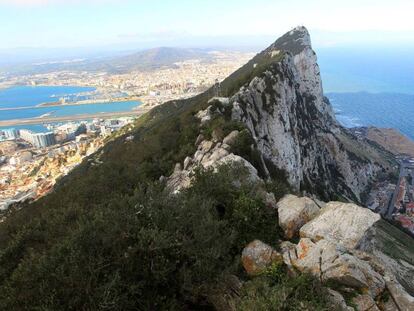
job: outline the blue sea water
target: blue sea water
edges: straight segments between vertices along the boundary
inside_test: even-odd
[[[6,120],[30,118],[35,118],[47,114],[52,117],[69,116],[84,114],[95,114],[112,112],[129,111],[140,105],[140,102],[134,101],[115,102],[105,103],[87,104],[68,106],[44,107],[34,107],[38,104],[48,102],[55,102],[59,97],[77,93],[96,90],[93,88],[60,86],[58,87],[42,87],[19,86],[6,89],[0,90],[0,108],[9,108],[28,107],[28,108],[16,110],[0,110],[0,120]],[[41,123],[37,125],[17,126],[13,128],[21,129],[23,128],[32,130],[36,132],[42,132],[46,130]]]
[[[92,87],[84,87],[62,86],[16,86],[10,88],[4,89],[0,89],[0,108],[7,108],[26,107],[35,106],[41,103],[55,102],[61,97],[65,95],[75,94],[83,92],[88,92],[96,90]]]
[[[394,93],[379,93],[355,92],[353,93],[328,93],[327,96],[330,100],[332,104],[339,122],[346,127],[371,126],[393,128],[397,129],[410,138],[414,140],[414,95]]]

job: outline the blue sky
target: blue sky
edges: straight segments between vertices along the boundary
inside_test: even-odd
[[[110,45],[143,45],[147,46],[168,45],[200,45],[203,41],[209,44],[229,42],[230,37],[234,45],[255,42],[252,38],[259,38],[257,42],[274,39],[296,25],[305,25],[312,32],[314,44],[319,47],[364,44],[368,45],[387,44],[414,45],[414,0],[349,0],[345,1],[327,0],[299,0],[295,1],[263,0],[149,0],[0,0],[0,49],[24,47],[88,47]]]

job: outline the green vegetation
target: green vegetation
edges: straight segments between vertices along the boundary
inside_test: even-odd
[[[265,275],[252,279],[246,276],[240,264],[240,254],[245,245],[256,238],[274,246],[280,237],[276,211],[265,205],[263,199],[264,190],[274,193],[277,200],[289,190],[284,173],[265,161],[257,151],[250,133],[239,124],[230,121],[229,109],[216,101],[212,107],[221,113],[202,127],[194,116],[199,110],[208,108],[211,90],[192,99],[170,102],[156,108],[138,120],[133,130],[126,129],[110,139],[100,151],[87,159],[69,175],[61,179],[51,194],[35,202],[10,209],[4,222],[0,223],[0,310],[214,310],[219,296],[243,311],[256,305],[265,310],[324,310],[326,303],[316,281],[306,275],[290,278],[283,267],[273,267]],[[195,142],[200,132],[207,137],[222,138],[235,129],[242,131],[233,147],[233,151],[251,161],[267,180],[265,184],[251,183],[242,167],[223,167],[216,173],[200,170],[196,172],[193,186],[177,195],[170,195],[159,177],[170,175],[176,163],[195,152]],[[222,86],[227,95],[231,95],[254,76],[262,74],[267,67],[282,59],[282,53],[277,56],[260,55],[223,82]],[[244,281],[239,298],[229,298],[220,290],[231,276]],[[124,139],[129,135],[135,136],[131,142]]]
[[[236,299],[235,305],[237,306],[237,310],[246,311],[255,310],[259,311],[278,310],[333,310],[332,307],[327,305],[326,296],[326,291],[317,280],[309,275],[304,274],[294,278],[288,278],[284,266],[275,266],[270,268],[267,272],[260,276],[249,281],[244,286],[240,298]]]
[[[81,207],[80,203],[55,206],[44,205],[40,214],[16,228],[6,225],[1,228],[9,239],[3,241],[0,256],[1,295],[0,300],[0,309],[5,310],[158,310],[212,308],[211,298],[216,292],[216,288],[227,275],[236,274],[241,275],[239,261],[241,250],[251,240],[258,238],[273,245],[280,235],[275,211],[265,206],[260,197],[260,185],[250,183],[245,172],[239,167],[222,167],[218,173],[198,171],[193,187],[176,196],[169,195],[160,182],[154,182],[139,186],[128,196],[114,198],[97,206]],[[315,301],[322,304],[323,299],[312,292],[313,281],[303,277],[291,279],[279,273],[276,285],[260,282],[261,286],[268,286],[269,294],[274,294],[282,290],[289,294],[283,298],[283,304],[297,307],[282,310],[298,310],[299,300],[305,288],[312,297],[309,306]],[[265,299],[249,295],[249,284],[246,290],[249,300],[239,302],[247,305],[255,299]],[[276,294],[272,303],[281,297]]]
[[[243,86],[254,78],[261,75],[273,65],[278,63],[282,60],[285,54],[282,50],[279,54],[272,54],[268,52],[263,52],[258,54],[244,66],[235,72],[231,75],[225,80],[221,84],[222,96],[229,97],[233,95]]]

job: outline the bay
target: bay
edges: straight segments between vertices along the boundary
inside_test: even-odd
[[[13,110],[0,110],[0,120],[7,120],[33,118],[40,117],[46,115],[50,117],[74,116],[76,115],[91,114],[130,111],[141,104],[139,101],[116,101],[108,103],[99,103],[75,105],[67,105],[51,107],[35,107],[41,103],[51,103],[57,101],[59,97],[68,96],[72,96],[84,92],[90,92],[95,90],[95,88],[89,87],[53,86],[17,86],[6,89],[0,89],[0,109],[25,108]],[[12,126],[17,129],[29,129],[35,132],[42,132],[47,130],[41,123],[33,125]],[[0,129],[11,128],[9,127],[0,127]]]

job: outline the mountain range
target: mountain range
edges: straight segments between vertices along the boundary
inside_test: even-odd
[[[97,72],[124,73],[136,70],[151,70],[163,67],[172,67],[175,63],[193,59],[198,59],[202,61],[211,61],[213,57],[208,49],[175,48],[171,47],[161,47],[135,52],[113,53],[118,55],[110,55],[87,57],[74,57],[67,59],[58,59],[40,60],[30,63],[26,61],[19,64],[0,64],[0,71],[14,75],[25,74],[37,74],[54,72],[59,71],[80,71]]]

